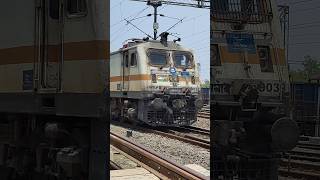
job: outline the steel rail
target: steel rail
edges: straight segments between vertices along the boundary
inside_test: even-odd
[[[317,163],[316,163],[305,161],[294,160],[290,159],[291,160],[285,159],[281,159],[280,162],[280,166],[284,167],[288,167],[294,169],[305,169],[311,171],[320,173],[320,165]]]
[[[208,131],[205,129],[200,129],[202,128],[196,129],[195,129],[188,127],[174,127],[173,130],[176,130],[180,132],[181,131],[187,131],[184,133],[192,133],[205,135],[210,136],[210,131]]]
[[[118,149],[124,152],[133,158],[144,164],[146,166],[150,168],[151,173],[155,174],[162,178],[164,177],[170,179],[183,179],[190,180],[188,179],[201,180],[207,180],[211,179],[189,168],[182,166],[163,157],[156,152],[134,143],[127,138],[118,135],[114,133],[110,132],[110,143]]]
[[[183,129],[181,128],[188,130],[201,133],[208,135],[210,135],[210,129],[206,129],[192,126],[186,126],[182,127],[177,127],[181,129]]]
[[[309,152],[303,150],[303,149],[308,150],[306,149],[312,150],[312,148],[302,148],[298,146],[300,148],[296,148],[289,152],[280,160],[280,164],[279,173],[282,176],[298,178],[316,179],[320,179],[320,154],[313,151],[309,151]]]
[[[197,117],[208,119],[210,118],[210,113],[206,112],[198,112],[197,115]]]
[[[110,162],[110,168],[114,170],[118,170],[123,169],[114,162],[110,160],[109,164]]]
[[[169,138],[178,140],[191,144],[201,147],[205,148],[206,149],[210,149],[210,141],[206,141],[202,139],[195,137],[190,138],[190,136],[186,135],[178,135],[174,133],[174,131],[165,132],[156,130],[151,129],[153,130],[148,130],[152,133],[167,137]]]
[[[315,144],[307,143],[299,142],[297,146],[297,147],[307,149],[320,150],[320,144]]]
[[[320,179],[320,175],[319,173],[309,172],[304,171],[295,169],[289,170],[286,168],[280,167],[278,171],[279,171],[279,175],[282,176],[286,177],[301,178],[303,179],[306,178],[309,180],[316,180]]]

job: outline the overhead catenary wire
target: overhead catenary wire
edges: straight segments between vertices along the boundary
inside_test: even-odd
[[[144,8],[140,11],[136,13],[134,13],[130,15],[125,18],[124,18],[117,22],[111,25],[111,27],[114,26],[119,25],[117,24],[121,24],[119,23],[126,21],[124,20],[133,16],[136,17],[140,15],[142,13],[149,8],[149,6],[145,8]]]
[[[301,1],[296,1],[288,3],[291,5],[294,5],[304,3],[308,3],[314,1],[312,0],[299,0]]]
[[[124,28],[122,27],[119,28],[115,31],[117,35],[115,35],[115,37],[110,41],[112,42],[119,37],[120,37],[121,34],[122,36],[123,32],[123,31],[120,30]],[[149,6],[145,8],[144,8],[140,11],[136,13],[133,14],[135,14],[134,18],[135,18],[141,14],[142,13],[149,8]],[[120,23],[127,20],[124,19],[119,22]],[[129,31],[130,30],[131,30],[130,28],[129,30],[125,31],[124,33]],[[130,17],[132,16],[128,16],[128,18]]]
[[[289,28],[290,31],[297,29],[303,29],[307,28],[320,27],[320,24],[313,24],[309,25],[306,25],[302,27],[295,27],[291,28],[293,27]]]
[[[112,24],[113,31],[115,32],[116,33],[112,34],[112,38],[111,43],[117,46],[118,42],[114,43],[116,39],[118,39],[125,33],[131,31],[137,27],[129,27],[124,25],[125,23],[129,24],[131,24],[126,21],[129,21],[138,27],[144,21],[149,19],[147,18],[140,21],[139,20],[146,16],[141,17],[135,16],[137,17],[129,16],[127,18],[123,18],[119,21]],[[194,32],[190,35],[195,36],[199,36],[199,39],[193,40],[195,41],[191,44],[195,44],[193,49],[195,53],[195,57],[198,57],[198,59],[206,59],[210,58],[209,55],[209,48],[210,44],[209,41],[207,42],[208,46],[207,48],[202,46],[204,45],[202,44],[207,43],[201,40],[202,36],[204,36],[204,32],[209,32],[209,30],[206,31],[196,28]],[[160,17],[165,21],[166,21],[166,25],[162,25],[160,30],[162,33],[166,26],[167,27],[171,27],[166,30],[170,29],[171,32],[168,32],[172,35],[174,35],[174,30],[172,30],[175,26],[172,28],[173,27],[169,24],[176,24],[171,20],[178,20],[178,25],[179,24],[181,19],[172,17],[172,14],[170,18],[170,13],[166,14],[168,10],[165,8],[171,6],[168,4],[163,4],[163,6],[159,8],[158,13],[158,14],[163,14],[165,15]],[[205,15],[200,15],[193,17],[192,18],[192,14],[190,17],[186,17],[182,19],[182,21],[185,25],[186,22],[193,21],[193,25],[198,22],[197,19],[202,17]],[[189,40],[184,42],[184,44],[188,44],[188,41],[190,44],[190,38]],[[138,31],[140,32],[144,31],[144,28],[142,28]],[[207,33],[208,35],[209,36],[204,39],[210,39],[209,33]],[[117,29],[116,25],[120,27],[119,30],[115,31]],[[137,22],[131,22],[135,20],[138,20]],[[181,37],[179,34],[177,37]],[[128,36],[127,34],[123,36]],[[121,27],[118,25],[121,24]],[[160,13],[160,11],[164,11],[162,12]],[[203,63],[201,64],[205,64],[207,63]],[[201,32],[198,34],[196,33]],[[148,32],[150,31],[145,31]],[[202,53],[197,53],[200,52]],[[205,73],[200,73],[203,74]]]
[[[303,42],[291,43],[288,45],[320,45],[320,41],[316,42]]]
[[[121,36],[119,35],[123,35],[123,34],[128,32],[134,28],[132,27],[123,32],[122,30],[122,33],[121,33],[112,39],[111,42],[112,42],[118,38],[119,37]],[[147,19],[144,19],[137,24],[138,25],[145,21]]]
[[[120,21],[113,24],[110,26],[114,26],[121,23],[122,22],[126,20],[123,19],[121,20]],[[191,17],[190,20],[185,20],[185,22],[192,20],[193,20],[200,17],[200,16],[204,16],[202,15],[201,15],[197,17]],[[172,26],[168,29],[167,30],[167,31],[172,29],[174,27],[182,21],[179,21],[179,22]],[[119,31],[123,28],[120,28],[114,32],[119,33]],[[148,7],[144,9],[143,8],[142,13],[145,9],[149,8]],[[173,17],[166,16],[165,17],[171,18]],[[162,9],[159,9],[161,10],[165,7],[164,5]],[[169,4],[165,4],[166,6]],[[140,13],[141,12],[137,13],[140,14]],[[174,18],[177,19],[179,18]]]
[[[153,38],[153,37],[146,33],[138,27],[129,21],[127,20],[126,19],[127,23],[128,23],[135,27],[137,29],[141,32],[148,36],[148,37]]]
[[[290,25],[290,27],[303,26],[307,25],[311,25],[320,24],[320,21],[313,21],[311,22],[301,23]]]
[[[167,32],[174,28],[174,27],[180,23],[182,23],[182,21],[186,18],[182,18],[184,19],[181,19],[176,23],[166,30],[163,32]],[[157,39],[160,35],[159,35],[155,38]]]
[[[110,9],[112,9],[116,7],[121,5],[124,0],[121,0],[121,1],[112,6]]]
[[[320,6],[316,7],[310,8],[301,9],[298,9],[294,12],[296,13],[300,13],[313,12],[311,11],[320,9]]]

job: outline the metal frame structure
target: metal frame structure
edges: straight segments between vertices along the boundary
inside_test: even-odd
[[[163,4],[173,5],[182,6],[198,8],[201,8],[210,9],[210,0],[188,0],[190,1],[180,0],[171,1],[167,0],[132,0],[130,1],[144,2],[148,2],[146,3],[153,2],[161,2]]]

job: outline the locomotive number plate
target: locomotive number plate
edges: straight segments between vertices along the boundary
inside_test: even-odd
[[[283,91],[285,91],[285,84],[276,83],[270,83],[272,82],[267,83],[262,83],[255,85],[252,86],[257,88],[259,92],[274,93],[278,93],[282,90]]]
[[[276,82],[258,82],[255,84],[251,84],[253,88],[256,88],[259,92],[259,93],[267,95],[267,94],[272,95],[270,94],[276,93],[285,92],[287,89],[285,84]],[[245,83],[238,83],[237,86],[234,84],[229,83],[231,84],[226,83],[224,84],[220,83],[222,84],[213,84],[212,87],[213,93],[217,94],[224,95],[238,94],[241,88],[241,86]]]

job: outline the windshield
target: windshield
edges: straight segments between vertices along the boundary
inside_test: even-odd
[[[166,51],[162,50],[149,50],[148,57],[149,57],[149,61],[152,65],[156,65],[163,66],[167,64],[167,55]]]
[[[183,67],[187,68],[192,66],[192,57],[191,53],[187,52],[174,52],[173,59],[174,57],[173,61],[174,59],[175,66],[179,67]]]

